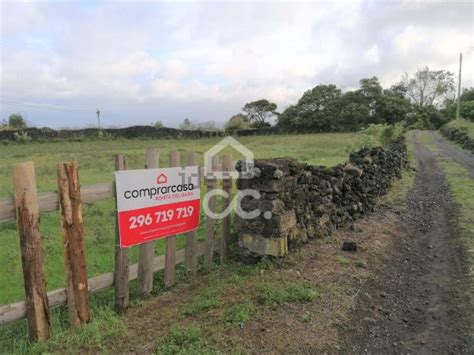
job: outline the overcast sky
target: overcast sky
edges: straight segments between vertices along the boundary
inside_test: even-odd
[[[33,126],[80,127],[93,125],[96,121],[95,110],[100,108],[104,125],[126,126],[161,121],[168,126],[177,127],[185,117],[194,120],[223,122],[249,101],[264,98],[277,102],[280,111],[297,100],[307,90],[318,84],[334,83],[346,90],[357,87],[359,78],[377,76],[385,88],[398,81],[404,72],[413,72],[426,64],[432,69],[447,69],[457,73],[459,51],[464,53],[463,87],[474,86],[473,72],[474,18],[472,2],[391,2],[385,1],[286,3],[273,2],[257,3],[242,2],[228,3],[191,2],[187,3],[72,1],[32,3],[2,2],[1,71],[0,120],[14,112],[21,112]]]

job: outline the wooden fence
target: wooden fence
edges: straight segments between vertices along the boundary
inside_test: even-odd
[[[115,307],[119,313],[124,312],[129,306],[129,281],[138,279],[140,294],[149,294],[153,287],[153,273],[164,269],[164,281],[166,288],[175,284],[175,268],[177,264],[184,263],[186,276],[192,278],[197,275],[198,257],[203,256],[203,268],[208,271],[212,266],[215,249],[219,251],[221,263],[226,261],[231,240],[231,216],[223,218],[220,233],[216,233],[216,222],[212,217],[206,216],[206,240],[198,243],[196,231],[185,233],[185,249],[176,250],[176,236],[167,237],[165,255],[155,256],[155,241],[139,245],[139,259],[137,264],[129,265],[128,250],[118,247],[118,227],[116,221],[115,271],[87,279],[84,244],[84,230],[82,216],[82,203],[91,203],[116,196],[114,182],[80,187],[78,162],[57,163],[58,192],[37,193],[34,163],[28,162],[14,165],[12,172],[14,188],[14,197],[0,200],[0,223],[16,218],[19,234],[25,290],[25,301],[0,306],[0,326],[27,317],[29,340],[40,341],[47,339],[51,332],[50,309],[63,305],[67,305],[71,328],[90,321],[89,294],[114,286],[115,292]],[[64,266],[66,283],[64,288],[46,292],[42,246],[39,229],[40,212],[61,210],[61,220],[57,230],[61,230],[64,255]],[[146,168],[158,168],[159,151],[150,149],[145,154]],[[216,156],[211,169],[229,171],[233,169],[232,162],[229,156],[224,156],[221,164]],[[169,167],[181,166],[179,151],[171,151],[169,158]],[[127,158],[117,154],[115,162],[116,170],[127,170]],[[204,177],[204,184],[208,192],[218,187],[217,179],[210,177]],[[190,152],[187,156],[186,166],[197,166],[197,153]],[[232,182],[230,177],[222,180],[222,188],[231,196]],[[230,203],[230,198],[222,198],[221,211],[225,210]],[[208,203],[211,210],[219,210],[214,197]]]

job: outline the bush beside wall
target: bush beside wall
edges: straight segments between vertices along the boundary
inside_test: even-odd
[[[260,193],[261,199],[246,197],[241,202],[242,209],[247,212],[257,209],[261,211],[260,217],[252,219],[239,219],[238,231],[239,250],[243,260],[254,260],[265,255],[279,257],[285,256],[291,250],[309,239],[328,236],[336,229],[374,209],[376,198],[386,193],[393,179],[400,176],[403,168],[407,162],[406,146],[401,139],[385,147],[365,148],[350,155],[349,162],[331,168],[302,164],[293,159],[286,158],[263,160],[255,160],[250,179],[241,178],[236,182],[239,190],[254,189]],[[236,168],[242,173],[242,163],[238,163]]]
[[[469,136],[467,132],[460,129],[446,126],[443,126],[440,130],[443,135],[448,139],[460,144],[463,148],[472,152],[474,152],[474,139]]]

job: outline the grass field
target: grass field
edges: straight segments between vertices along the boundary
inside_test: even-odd
[[[178,148],[182,153],[182,160],[185,160],[185,152],[192,151],[199,153],[202,161],[202,154],[213,146],[221,138],[192,140],[116,140],[73,142],[34,143],[19,145],[0,146],[0,198],[12,195],[11,174],[12,164],[30,160],[34,161],[36,168],[38,191],[51,191],[56,189],[56,165],[58,161],[78,160],[80,177],[82,185],[113,181],[114,157],[117,153],[127,154],[130,168],[143,168],[145,149],[156,148],[160,150],[160,166],[164,167],[168,166],[168,152]],[[357,133],[344,134],[320,134],[249,137],[238,139],[259,158],[290,156],[307,163],[330,166],[347,160],[349,147],[360,142],[363,134]],[[87,265],[89,277],[113,270],[114,226],[114,203],[111,198],[84,207],[84,215]],[[20,300],[24,296],[18,238],[15,221],[0,223],[0,305]],[[41,232],[43,240],[47,284],[48,290],[64,287],[63,257],[59,223],[59,211],[41,214]],[[139,248],[130,248],[131,262],[136,262]],[[157,246],[157,253],[161,255],[164,251],[164,241],[158,241]],[[178,248],[184,246],[183,238],[178,238]],[[230,151],[234,159],[240,158],[235,152]],[[199,235],[202,239],[205,231],[199,230]]]

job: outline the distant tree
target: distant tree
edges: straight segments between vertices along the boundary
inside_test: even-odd
[[[342,131],[350,131],[357,130],[366,125],[370,115],[368,102],[365,97],[364,98],[358,90],[356,91],[346,91],[338,100],[338,104],[340,111],[336,121],[337,122],[337,126],[335,130]]]
[[[474,120],[474,113],[472,108],[474,107],[474,88],[465,88],[462,93],[460,97],[460,117],[465,119]],[[443,101],[443,106],[440,110],[447,120],[452,120],[456,118],[457,108],[457,102],[456,98],[448,98]]]
[[[187,118],[185,118],[180,126],[180,129],[187,130],[194,130],[196,129],[196,125],[195,122],[192,121]]]
[[[460,101],[474,101],[474,88],[464,88],[462,93],[460,97]]]
[[[283,128],[300,129],[305,129],[317,131],[329,131],[336,130],[338,125],[337,121],[341,110],[340,99],[342,95],[341,90],[334,85],[319,85],[310,90],[306,91],[295,106],[288,107],[278,118],[278,125]]]
[[[266,120],[273,116],[278,115],[277,111],[276,113],[277,106],[276,104],[265,99],[258,100],[244,104],[246,105],[242,109],[242,111],[246,112],[248,120],[252,126],[257,127],[268,126],[269,124]]]
[[[277,126],[285,130],[290,130],[294,128],[296,128],[296,120],[298,113],[298,109],[295,105],[291,105],[285,109],[277,118]]]
[[[377,111],[377,107],[380,100],[383,94],[383,90],[376,76],[371,78],[364,78],[360,80],[360,89],[356,93],[361,96],[369,111],[366,123],[382,123],[383,119]]]
[[[447,122],[446,117],[442,115],[436,107],[432,106],[423,106],[416,104],[413,107],[413,111],[409,114],[407,120],[407,124],[415,128],[424,129],[435,129],[440,127]]]
[[[163,128],[164,126],[162,122],[158,120],[158,121],[155,122],[154,125],[155,128]]]
[[[471,100],[467,101],[461,101],[460,106],[460,117],[467,119],[471,121],[474,121],[474,100]]]
[[[297,125],[301,127],[313,129],[320,131],[329,131],[334,130],[340,111],[339,99],[341,98],[341,90],[334,85],[318,85],[311,90],[304,93],[302,97],[298,102],[297,107],[299,108],[298,112]]]
[[[14,113],[10,115],[8,119],[8,124],[11,128],[18,129],[23,129],[27,127],[26,121],[25,120],[20,113]]]
[[[412,76],[405,74],[400,84],[406,89],[406,96],[420,106],[439,106],[444,100],[446,98],[453,94],[454,90],[454,74],[446,70],[433,71],[426,67],[419,70]]]
[[[355,102],[349,102],[348,104],[344,105],[338,118],[338,130],[345,131],[355,131],[359,129],[366,123],[369,116],[369,110],[367,106],[363,104]]]
[[[409,100],[405,98],[398,95],[381,95],[377,101],[375,110],[379,122],[382,123],[394,124],[398,122],[402,121],[406,119],[408,114],[412,111],[412,105]]]
[[[230,133],[238,129],[246,129],[250,128],[250,125],[247,116],[244,115],[240,113],[233,115],[226,124],[225,127],[226,132]]]
[[[212,121],[200,122],[195,124],[195,129],[196,129],[204,131],[217,131],[220,129],[216,127],[216,122],[211,120]]]
[[[401,97],[406,97],[407,89],[403,84],[400,83],[392,85],[389,89],[385,89],[384,91],[384,95],[396,96]]]

